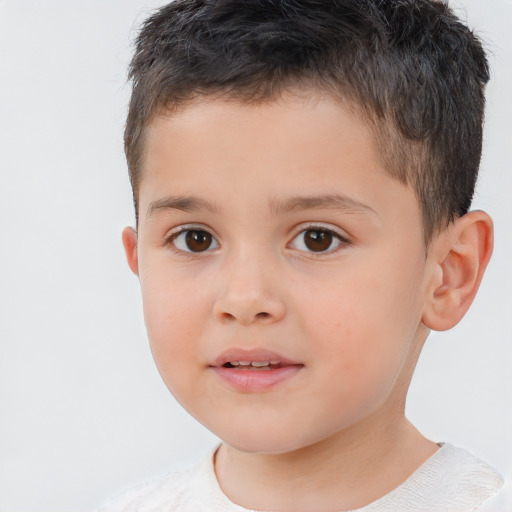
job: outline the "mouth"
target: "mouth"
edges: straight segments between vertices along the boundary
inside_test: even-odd
[[[304,366],[304,364],[284,357],[276,353],[263,350],[235,350],[225,351],[209,366],[230,389],[244,393],[268,392],[280,384],[296,376]]]
[[[285,366],[291,366],[283,364],[279,361],[230,361],[221,366],[225,368],[234,368],[240,370],[255,371],[269,371],[284,367]]]
[[[289,366],[304,366],[300,362],[293,360],[275,352],[264,349],[242,349],[232,348],[221,353],[214,361],[210,363],[209,367],[221,367],[231,369],[246,370],[250,371],[259,370],[267,371]]]

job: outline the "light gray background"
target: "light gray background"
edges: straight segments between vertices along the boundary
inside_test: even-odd
[[[217,441],[177,405],[161,382],[150,356],[143,325],[138,283],[125,264],[120,235],[122,227],[133,223],[131,197],[122,150],[122,132],[129,89],[124,79],[136,26],[163,0],[0,0],[0,499],[0,512],[85,512],[130,485],[202,456]],[[511,162],[512,0],[473,0],[456,3],[464,6],[469,22],[490,45],[493,79],[488,91],[488,112],[482,173],[474,206],[488,210],[496,221],[496,251],[474,307],[461,324],[450,333],[434,334],[428,341],[410,391],[408,415],[428,437],[465,446],[512,479],[512,299],[512,262]]]

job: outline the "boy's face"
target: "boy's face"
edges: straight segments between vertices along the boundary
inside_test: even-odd
[[[215,100],[190,104],[181,113],[155,119],[148,130],[139,204],[138,268],[143,298],[145,319],[154,358],[166,385],[188,411],[227,443],[243,451],[274,453],[290,451],[362,429],[382,428],[400,417],[409,380],[428,329],[421,322],[429,274],[418,203],[413,191],[386,174],[365,124],[329,98],[303,100],[287,95],[282,100],[258,106]],[[235,362],[256,362],[248,368]]]

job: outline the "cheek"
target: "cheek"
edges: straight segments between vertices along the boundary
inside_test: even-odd
[[[341,375],[350,375],[352,381],[370,382],[374,379],[383,379],[387,373],[391,376],[398,371],[413,339],[421,317],[421,309],[415,293],[418,287],[419,274],[416,269],[389,265],[383,265],[386,271],[368,272],[368,266],[362,262],[360,273],[355,266],[350,274],[337,276],[324,286],[303,291],[303,296],[310,299],[304,304],[302,317],[305,330],[314,334],[316,351],[319,356],[330,364],[336,365]]]
[[[190,404],[196,403],[192,398],[205,391],[199,388],[201,367],[197,364],[198,354],[198,345],[197,341],[200,337],[200,325],[197,316],[201,304],[197,299],[193,301],[188,300],[188,296],[178,287],[174,287],[170,293],[168,288],[159,290],[153,289],[144,295],[144,316],[152,355],[159,373],[168,389],[179,402],[190,409]]]
[[[160,276],[145,276],[141,280],[141,284],[144,308],[144,317],[153,356],[162,376],[167,383],[168,374],[172,374],[175,368],[183,367],[183,362],[197,356],[197,344],[207,313],[206,297],[197,290],[191,293],[190,283],[170,278],[165,279]]]

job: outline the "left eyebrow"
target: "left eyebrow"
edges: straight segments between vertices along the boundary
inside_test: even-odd
[[[147,218],[151,217],[155,212],[165,210],[178,210],[188,212],[192,211],[205,210],[215,214],[220,210],[217,206],[202,199],[191,196],[171,196],[156,200],[150,203],[147,210]]]
[[[283,201],[277,200],[271,201],[271,211],[275,214],[285,213],[300,210],[321,209],[332,209],[341,210],[350,213],[369,213],[378,216],[377,212],[369,206],[355,199],[339,194],[331,195],[307,196],[301,196],[293,197]]]

